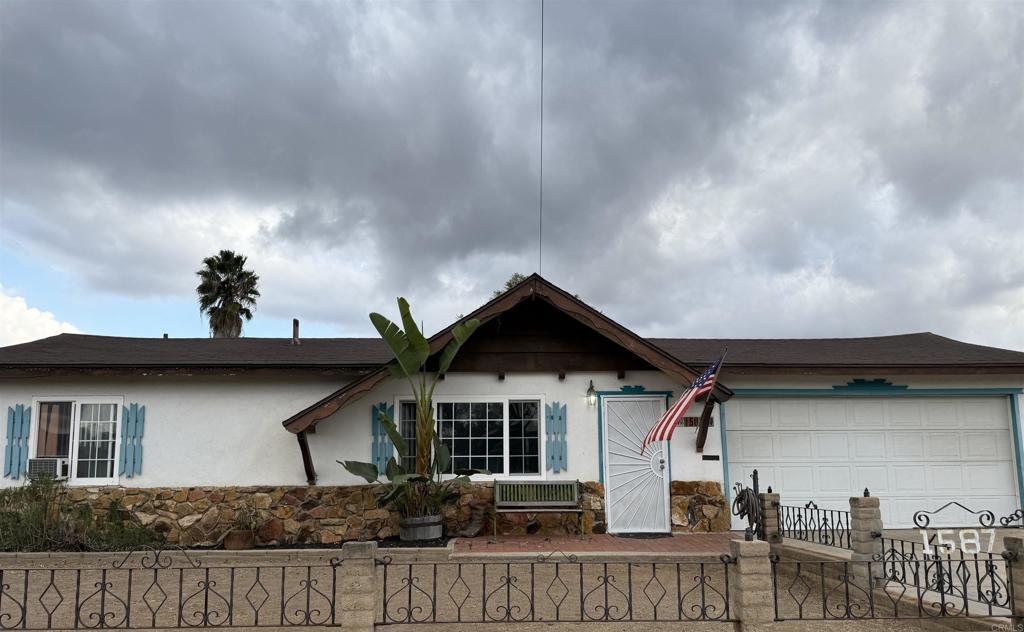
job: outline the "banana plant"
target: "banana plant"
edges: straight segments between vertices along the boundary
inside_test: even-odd
[[[443,477],[451,471],[451,457],[449,449],[435,434],[432,438],[432,456],[428,473],[424,474],[417,471],[411,471],[402,465],[411,454],[407,443],[398,431],[392,419],[382,412],[379,419],[395,447],[398,457],[390,457],[382,473],[375,464],[355,461],[338,461],[347,471],[372,483],[378,483],[382,477],[386,479],[385,490],[377,499],[379,507],[389,506],[397,510],[404,517],[439,515],[446,504],[459,496],[458,488],[469,483],[472,474],[488,474],[486,470],[471,469],[454,471],[455,476],[450,478]]]
[[[412,391],[416,409],[416,437],[415,454],[410,454],[408,445],[397,430],[393,420],[382,414],[380,420],[402,460],[389,459],[383,473],[379,471],[375,464],[352,461],[339,462],[347,471],[375,483],[384,475],[390,488],[380,499],[381,503],[394,505],[404,516],[431,515],[417,512],[426,509],[427,505],[439,507],[450,498],[455,486],[467,483],[469,474],[485,472],[476,470],[460,471],[455,479],[443,480],[442,475],[451,468],[451,456],[447,447],[437,437],[432,397],[440,377],[447,372],[460,348],[480,325],[478,319],[470,319],[455,325],[451,331],[452,338],[439,353],[437,372],[428,372],[425,367],[431,355],[429,343],[417,325],[406,299],[399,297],[398,303],[403,329],[380,313],[370,313],[370,320],[396,359],[391,369],[395,378],[407,380]],[[401,464],[414,455],[415,469],[408,472]],[[406,513],[406,509],[415,513]]]

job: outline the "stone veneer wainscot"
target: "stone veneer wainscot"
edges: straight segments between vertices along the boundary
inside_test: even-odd
[[[88,503],[102,519],[114,503],[131,512],[140,523],[164,533],[170,542],[188,546],[209,546],[217,544],[232,527],[238,509],[248,506],[257,510],[263,523],[257,534],[257,544],[336,544],[344,541],[384,539],[398,535],[398,513],[376,507],[376,496],[379,486],[362,485],[358,486],[273,486],[164,488],[74,487],[68,489],[66,498],[73,503]],[[729,512],[719,483],[708,481],[689,482],[673,481],[671,504],[673,528],[678,531],[728,531]],[[483,513],[486,532],[493,500],[493,484],[478,483],[467,486],[461,498],[444,512],[447,533],[456,534],[468,524],[474,512]],[[499,532],[510,534],[525,534],[531,520],[536,520],[537,533],[574,533],[578,522],[575,514],[501,514],[498,523]],[[587,533],[603,533],[605,528],[604,491],[600,482],[584,482],[581,498],[584,515],[584,528]],[[691,508],[697,524],[690,526]]]

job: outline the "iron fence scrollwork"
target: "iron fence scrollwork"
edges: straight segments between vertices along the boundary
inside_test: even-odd
[[[337,580],[340,561],[301,565],[290,564],[206,565],[181,547],[143,548],[126,552],[104,565],[85,565],[80,568],[0,567],[0,630],[210,628],[339,626]]]
[[[382,589],[379,623],[387,624],[554,622],[567,623],[649,621],[731,621],[728,568],[735,561],[725,554],[716,561],[694,562],[638,562],[584,561],[573,555],[557,551],[521,561],[398,562],[388,556],[378,559]]]

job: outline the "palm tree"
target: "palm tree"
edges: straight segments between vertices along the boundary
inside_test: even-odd
[[[195,274],[202,280],[196,289],[201,313],[208,316],[210,331],[215,338],[236,338],[241,335],[243,320],[252,320],[252,311],[256,305],[256,298],[260,296],[257,286],[259,278],[253,271],[243,269],[248,258],[229,250],[221,250],[217,255],[205,258],[203,262],[204,267]]]

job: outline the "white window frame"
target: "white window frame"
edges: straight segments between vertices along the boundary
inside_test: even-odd
[[[51,402],[72,402],[71,432],[69,450],[69,475],[67,481],[68,485],[95,486],[118,485],[119,478],[120,450],[124,396],[78,396],[57,395],[32,398],[32,412],[29,458],[35,458],[39,438],[40,404]],[[80,408],[81,404],[115,404],[117,412],[115,418],[113,476],[109,478],[77,477],[78,443],[80,420]]]
[[[504,473],[496,475],[474,475],[470,478],[475,481],[514,480],[547,480],[546,453],[546,402],[543,396],[526,394],[522,395],[497,396],[487,395],[455,395],[435,396],[432,401],[435,408],[435,424],[436,422],[436,406],[445,403],[503,403],[503,420],[502,427],[504,443],[503,455]],[[538,401],[538,446],[539,450],[538,473],[522,474],[510,474],[509,403],[515,401]],[[401,403],[415,401],[411,393],[403,396],[396,396],[394,402],[397,425]],[[441,475],[445,479],[454,478],[454,474]]]

